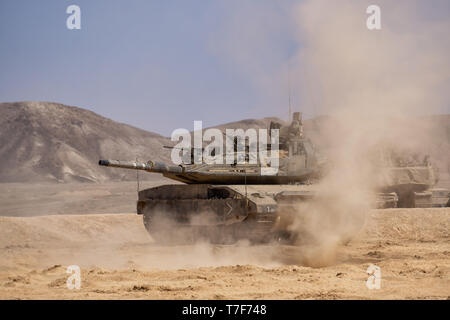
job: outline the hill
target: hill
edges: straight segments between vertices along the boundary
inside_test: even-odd
[[[157,160],[167,160],[169,155],[164,153],[162,147],[168,138],[105,118],[88,110],[55,103],[43,102],[18,102],[14,103],[0,103],[0,111],[2,115],[0,119],[0,181],[8,182],[53,181],[65,182],[76,181],[86,181],[99,182],[111,180],[124,180],[135,179],[136,173],[122,170],[106,170],[97,165],[99,158],[127,159],[134,158],[146,159],[150,155]]]
[[[170,150],[162,148],[166,145],[173,145],[169,138],[108,119],[86,109],[48,102],[16,102],[12,103],[0,103],[0,111],[2,115],[0,119],[0,182],[36,182],[40,181],[55,182],[99,182],[136,180],[135,172],[127,170],[114,170],[97,165],[99,159],[115,159],[132,160],[137,157],[140,161],[152,160],[170,162]],[[411,141],[420,141],[418,151],[430,154],[441,173],[441,181],[450,185],[449,175],[450,169],[450,115],[436,115],[395,120],[399,127],[406,127],[410,129],[406,140],[398,141],[399,146]],[[312,119],[304,120],[304,134],[325,152],[333,147],[333,141],[348,129],[329,116],[320,116]],[[262,119],[247,119],[214,126],[220,130],[241,128],[245,130],[249,128],[268,128],[271,121],[287,123],[277,118],[264,118]],[[150,174],[140,174],[141,179],[149,179],[160,178]],[[193,125],[186,122],[186,127]]]

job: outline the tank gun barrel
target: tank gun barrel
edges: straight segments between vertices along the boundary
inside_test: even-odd
[[[120,168],[136,170],[142,170],[150,172],[165,173],[182,173],[184,169],[180,166],[169,166],[164,163],[160,162],[149,161],[145,162],[131,161],[109,160],[99,160],[99,165],[104,166]]]

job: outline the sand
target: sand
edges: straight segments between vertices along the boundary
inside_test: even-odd
[[[251,246],[245,242],[232,246],[220,246],[204,243],[188,246],[157,246],[143,228],[141,217],[135,214],[56,215],[28,217],[0,217],[0,299],[450,299],[450,208],[432,209],[395,209],[371,211],[363,231],[348,244],[319,250],[317,254],[325,256],[326,267],[312,267],[307,263],[311,257],[310,248],[278,245]],[[78,265],[81,269],[81,289],[69,290],[66,285],[67,275],[66,270],[69,265]],[[367,269],[371,263],[381,268],[381,288],[371,290],[366,287]]]

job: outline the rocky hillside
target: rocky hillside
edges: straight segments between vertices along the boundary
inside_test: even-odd
[[[87,110],[55,103],[39,102],[19,102],[15,103],[0,103],[0,166],[0,182],[42,181],[87,181],[98,182],[110,180],[124,180],[135,179],[136,173],[124,170],[112,170],[107,168],[99,167],[97,163],[100,158],[125,159],[135,158],[146,159],[150,155],[157,160],[167,160],[169,155],[162,147],[168,138],[110,120]]]

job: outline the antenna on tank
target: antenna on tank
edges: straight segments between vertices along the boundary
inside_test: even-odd
[[[140,189],[139,180],[139,170],[136,169],[136,174],[137,188],[137,192],[138,194]],[[138,163],[138,157],[136,157],[136,163]]]
[[[244,168],[244,172],[245,174],[244,178],[245,190],[245,196],[246,202],[245,211],[248,216],[248,206],[249,200],[248,202],[247,187],[247,170],[248,169]]]
[[[289,61],[287,66],[288,70],[288,104],[288,117],[289,115],[288,121],[290,121],[292,116],[291,99],[291,79],[290,70]]]

